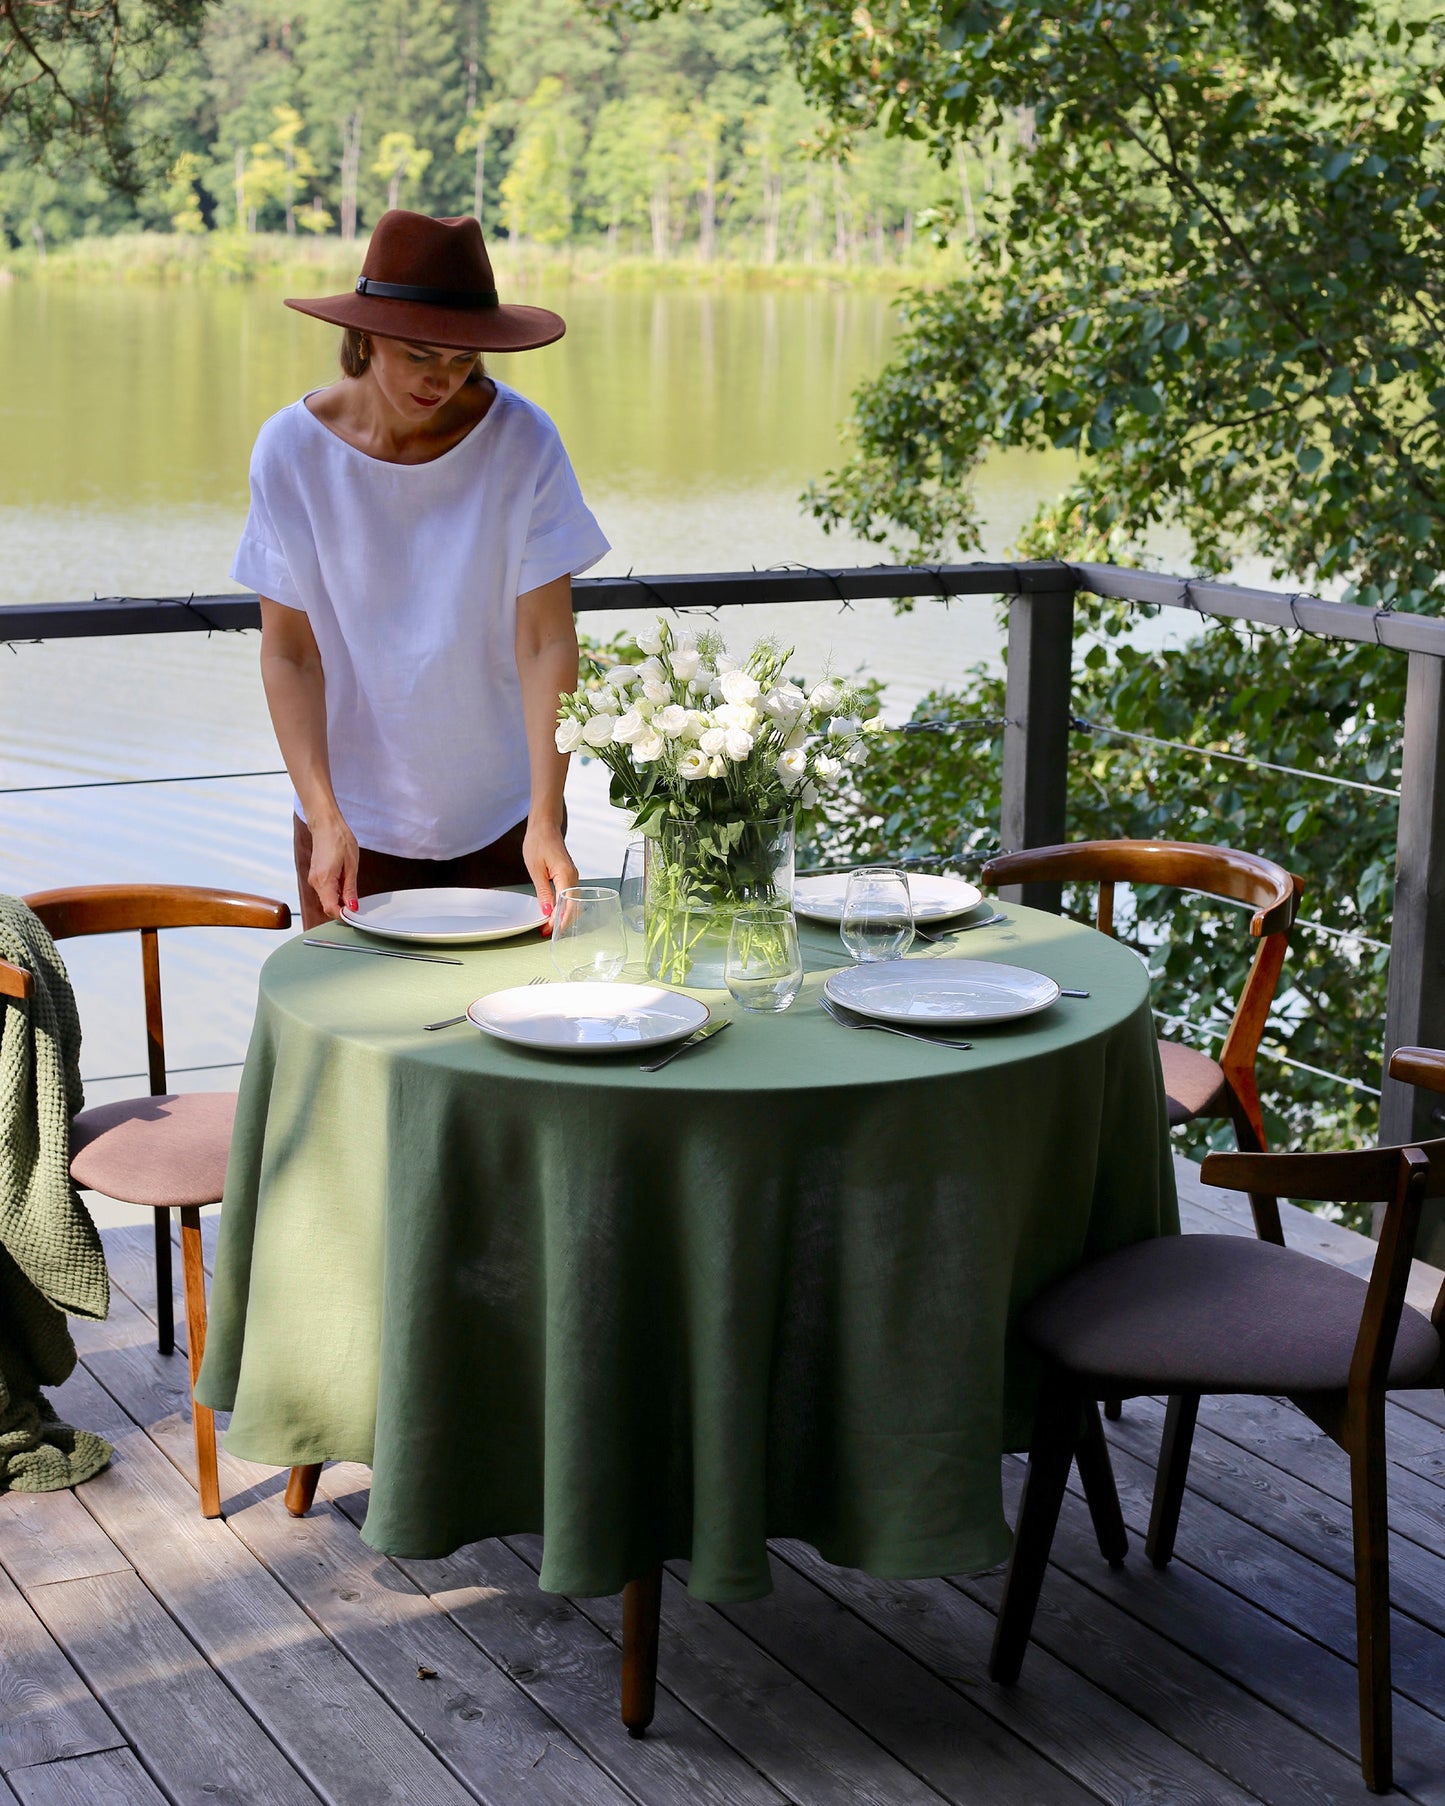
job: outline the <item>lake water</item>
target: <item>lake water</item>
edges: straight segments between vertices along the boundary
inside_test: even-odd
[[[282,306],[279,291],[263,287],[0,286],[0,601],[220,592],[247,504],[246,465],[256,429],[271,412],[335,375],[335,332]],[[825,533],[798,505],[803,486],[839,461],[852,390],[883,364],[894,328],[889,300],[856,292],[623,292],[579,287],[518,297],[553,305],[570,320],[566,339],[542,351],[491,362],[495,373],[539,402],[558,421],[586,495],[615,548],[598,574],[876,563],[879,548]],[[257,635],[186,635],[46,643],[0,654],[0,791],[0,890],[16,894],[64,883],[145,879],[230,885],[290,897],[289,786],[274,778],[12,794],[18,787],[264,770],[279,766],[256,671]],[[723,611],[733,647],[773,630],[797,646],[801,669],[863,669],[887,681],[889,715],[904,717],[920,695],[979,659],[997,661],[1001,641],[992,603],[977,600],[895,616],[888,603]],[[188,1086],[235,1084],[266,938],[189,931],[168,938],[169,1058]],[[130,1090],[143,1062],[136,949],[95,941],[66,948],[81,997],[90,1101]],[[1021,523],[1068,479],[1068,459],[1003,454],[981,476],[988,556],[1004,556]],[[597,766],[576,766],[570,792],[574,851],[584,871],[615,871],[623,825],[607,806]],[[622,617],[593,616],[586,626],[608,632]]]

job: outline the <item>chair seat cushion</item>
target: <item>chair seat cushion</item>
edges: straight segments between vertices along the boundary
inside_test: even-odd
[[[1283,1394],[1333,1391],[1345,1388],[1366,1295],[1366,1280],[1305,1254],[1245,1236],[1188,1234],[1138,1243],[1092,1263],[1043,1293],[1025,1312],[1020,1325],[1030,1341],[1064,1367],[1098,1382],[1099,1394],[1184,1391]],[[1390,1369],[1391,1387],[1419,1385],[1435,1371],[1441,1352],[1439,1335],[1424,1315],[1407,1306],[1402,1314]]]
[[[78,1185],[127,1203],[165,1209],[213,1203],[221,1200],[236,1105],[235,1093],[196,1093],[127,1099],[80,1112],[71,1124],[71,1175]]]
[[[1222,1069],[1216,1062],[1197,1050],[1180,1044],[1161,1039],[1158,1045],[1167,1099],[1169,1124],[1175,1126],[1201,1117],[1225,1114],[1225,1077]]]

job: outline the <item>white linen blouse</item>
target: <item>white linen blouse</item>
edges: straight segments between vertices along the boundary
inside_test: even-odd
[[[264,422],[249,466],[251,507],[231,571],[232,579],[308,617],[320,651],[325,683],[328,748],[336,802],[360,844],[379,852],[438,861],[488,846],[528,814],[530,775],[515,646],[516,597],[595,564],[610,547],[584,500],[556,427],[539,407],[499,382],[490,409],[465,438],[438,458],[418,465],[378,461],[334,434],[300,399]]]

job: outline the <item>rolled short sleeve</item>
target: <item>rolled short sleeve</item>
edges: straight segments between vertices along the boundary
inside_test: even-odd
[[[285,606],[305,611],[305,603],[294,581],[279,539],[268,495],[269,477],[259,444],[250,467],[250,509],[230,572],[233,580]]]
[[[518,584],[518,594],[524,594],[564,575],[580,575],[603,557],[611,546],[584,501],[569,459],[559,439],[553,435],[544,453],[537,480]]]

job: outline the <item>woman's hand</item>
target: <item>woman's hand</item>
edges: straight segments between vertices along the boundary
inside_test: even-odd
[[[328,918],[338,919],[343,908],[354,910],[357,906],[358,844],[344,819],[338,813],[307,824],[311,832],[312,846],[309,881]]]
[[[567,850],[561,829],[557,824],[529,819],[522,850],[523,859],[543,913],[550,919],[553,915],[557,891],[578,884],[578,872]]]

